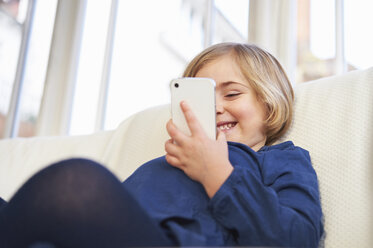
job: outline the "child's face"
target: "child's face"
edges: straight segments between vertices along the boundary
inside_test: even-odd
[[[216,83],[216,110],[217,128],[225,133],[228,141],[243,143],[249,146],[256,151],[265,145],[266,138],[264,128],[265,112],[264,107],[257,99],[249,84],[242,74],[234,59],[229,55],[225,55],[209,63],[200,69],[195,77],[205,77],[214,79]]]

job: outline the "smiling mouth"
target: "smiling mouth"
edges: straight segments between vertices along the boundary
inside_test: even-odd
[[[217,128],[222,131],[230,130],[232,128],[238,123],[236,122],[226,122],[224,123],[219,124],[218,122]]]

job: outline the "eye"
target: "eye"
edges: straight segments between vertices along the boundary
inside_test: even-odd
[[[225,96],[225,97],[230,98],[232,98],[240,95],[242,93],[238,92],[228,92]]]

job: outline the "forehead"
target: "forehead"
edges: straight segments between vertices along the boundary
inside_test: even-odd
[[[248,84],[237,62],[237,61],[233,55],[228,54],[219,57],[211,61],[205,65],[196,73],[196,77],[206,77],[214,79],[217,85],[221,83],[228,82],[238,82]]]
[[[216,74],[222,71],[225,72],[230,70],[240,72],[240,69],[234,56],[229,54],[227,54],[218,57],[210,61],[201,67],[197,73],[197,74],[206,73],[211,73]]]

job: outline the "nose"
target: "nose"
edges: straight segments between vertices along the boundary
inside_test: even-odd
[[[217,116],[218,114],[222,114],[224,111],[224,107],[222,102],[217,96],[216,101],[216,112]]]

